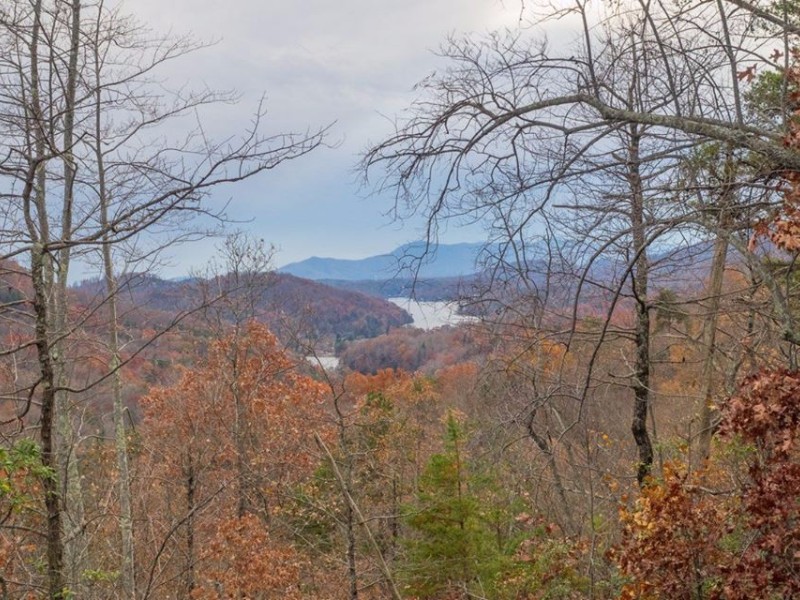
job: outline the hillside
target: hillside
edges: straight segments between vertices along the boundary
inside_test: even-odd
[[[343,290],[287,274],[271,273],[258,285],[262,287],[256,298],[254,311],[258,319],[264,322],[287,343],[296,338],[318,342],[330,348],[336,339],[353,339],[373,337],[411,322],[411,318],[405,311],[386,301],[354,291]],[[143,326],[143,320],[150,327],[162,326],[172,320],[176,314],[194,309],[203,303],[203,297],[214,297],[206,291],[231,285],[223,279],[212,286],[199,278],[179,281],[161,279],[152,275],[134,274],[123,279],[120,286],[121,310],[129,327]],[[78,299],[89,305],[93,298],[101,298],[104,292],[102,282],[92,280],[83,282],[72,289]],[[224,308],[224,303],[217,303],[216,309]]]

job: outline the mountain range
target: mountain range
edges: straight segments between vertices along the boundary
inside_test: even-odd
[[[319,282],[329,286],[383,298],[408,297],[429,301],[450,301],[462,298],[482,280],[482,264],[486,247],[484,243],[468,243],[429,245],[424,242],[413,242],[401,246],[389,253],[353,260],[315,257],[285,265],[277,272]],[[702,242],[681,246],[654,249],[650,257],[652,283],[662,286],[696,285],[693,276],[705,274],[711,257],[711,244]],[[509,263],[507,276],[515,277],[524,272],[531,282],[541,286],[549,276],[552,284],[560,282],[562,286],[575,279],[585,265],[586,251],[573,257],[568,243],[562,244],[558,249],[566,254],[564,259],[550,256],[546,244],[532,242],[527,249],[528,254],[526,266],[518,270]],[[590,278],[599,281],[614,281],[627,271],[627,257],[617,255],[596,257],[586,273]]]
[[[279,272],[317,281],[360,282],[382,282],[396,279],[407,280],[469,277],[480,270],[477,265],[484,243],[466,243],[430,245],[423,242],[413,242],[401,246],[390,253],[352,260],[344,259],[314,257],[301,261],[288,264],[278,269]]]

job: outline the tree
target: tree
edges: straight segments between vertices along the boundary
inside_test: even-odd
[[[325,396],[325,387],[297,372],[295,364],[264,325],[253,322],[210,346],[208,358],[196,368],[186,371],[173,387],[154,389],[142,400],[145,418],[143,441],[147,448],[147,476],[141,482],[148,502],[142,519],[156,521],[146,529],[154,533],[140,542],[149,548],[147,578],[139,585],[143,599],[164,593],[164,586],[185,597],[205,597],[223,588],[226,594],[251,594],[259,576],[249,571],[254,565],[245,555],[229,556],[230,550],[248,534],[288,562],[274,567],[299,576],[299,560],[292,548],[291,537],[280,533],[281,507],[286,503],[286,494],[315,468],[313,433],[316,430],[326,436],[323,416],[318,413]]]
[[[145,232],[174,227],[186,215],[206,212],[201,200],[216,185],[240,181],[318,147],[323,132],[269,136],[262,133],[263,107],[259,107],[244,135],[217,143],[206,136],[201,126],[173,144],[164,140],[163,126],[208,104],[233,100],[232,96],[213,92],[179,93],[165,100],[152,77],[160,66],[202,46],[185,39],[158,39],[101,2],[50,0],[14,0],[0,9],[0,44],[3,48],[0,109],[5,205],[0,257],[27,257],[32,284],[30,321],[32,334],[9,352],[36,346],[40,373],[33,387],[14,389],[21,415],[27,415],[32,403],[39,404],[43,466],[58,470],[56,477],[44,478],[48,549],[48,596],[58,598],[79,583],[82,526],[79,482],[68,401],[112,375],[118,365],[91,381],[77,386],[68,381],[71,336],[96,307],[71,316],[67,288],[71,262],[99,250],[132,244]]]
[[[654,457],[648,426],[653,362],[649,353],[653,299],[648,297],[648,283],[655,271],[650,256],[672,245],[673,249],[711,237],[719,240],[714,281],[719,282],[730,243],[762,278],[770,279],[747,248],[746,239],[759,222],[768,224],[782,207],[776,186],[784,174],[800,165],[797,152],[784,141],[791,102],[790,86],[784,84],[776,95],[778,118],[766,119],[746,87],[761,71],[786,72],[792,63],[788,50],[799,31],[785,14],[743,2],[670,4],[636,2],[599,6],[579,1],[548,16],[562,19],[576,35],[572,45],[553,48],[544,40],[531,40],[528,32],[449,41],[442,51],[450,66],[420,83],[418,100],[396,125],[395,133],[369,150],[363,161],[368,177],[378,176],[378,189],[394,191],[396,214],[423,213],[430,242],[447,220],[473,219],[488,228],[487,260],[493,277],[506,276],[524,293],[516,303],[501,295],[514,311],[558,331],[567,324],[574,340],[581,302],[592,301],[608,308],[578,401],[583,406],[602,375],[594,370],[605,340],[619,332],[610,323],[626,295],[632,299],[637,321],[627,332],[635,348],[627,380],[634,396],[633,435],[638,451],[637,479],[643,483]],[[685,167],[709,141],[718,144],[729,158],[727,173],[715,182],[686,179]],[[769,281],[773,314],[788,341],[799,340],[780,287]],[[714,322],[706,330],[707,381],[711,380]],[[579,268],[570,286],[558,270],[571,262]],[[701,445],[706,447],[713,420],[705,413]],[[618,252],[626,258],[610,267],[603,265],[609,255]],[[703,205],[684,202],[694,192],[705,196]],[[558,310],[568,299],[572,315]],[[697,403],[701,410],[709,404],[707,395]],[[612,190],[615,178],[626,186]],[[718,296],[719,285],[712,285],[709,292]],[[735,203],[735,219],[726,211]],[[589,236],[576,241],[576,231]]]
[[[798,509],[796,500],[800,479],[797,457],[798,422],[795,396],[800,382],[796,373],[765,370],[746,379],[737,394],[723,406],[722,441],[703,471],[692,471],[686,461],[675,461],[665,468],[663,478],[646,487],[633,506],[621,510],[625,536],[615,555],[628,582],[623,592],[624,598],[669,597],[741,599],[755,597],[791,597],[799,593],[796,575],[797,558],[792,549],[800,536],[797,525]],[[726,464],[737,460],[745,467],[739,471]]]
[[[796,370],[764,368],[744,379],[737,392],[723,405],[720,431],[722,440],[700,474],[679,465],[665,470],[663,482],[655,480],[643,492],[632,510],[623,510],[625,536],[619,557],[622,569],[629,578],[623,596],[661,595],[706,598],[791,597],[797,594],[797,553],[791,550],[798,543],[796,490],[800,484],[797,455],[798,413],[795,399],[800,382]],[[797,247],[797,230],[793,220],[798,178],[793,170],[783,174],[787,180],[782,215],[769,227],[759,228],[780,248],[792,253]],[[786,147],[795,148],[797,122],[789,121]],[[794,86],[798,75],[795,69],[783,72],[787,84]],[[744,469],[730,468],[720,469],[730,462],[744,463]],[[786,299],[772,289],[774,300]],[[766,278],[769,286],[774,286],[776,281]]]
[[[433,455],[421,477],[418,497],[419,507],[409,509],[409,525],[418,535],[409,540],[408,570],[412,594],[424,597],[434,597],[451,587],[468,586],[477,576],[477,564],[486,557],[481,556],[482,542],[476,520],[477,507],[475,499],[467,489],[467,477],[463,454],[461,435],[452,416],[448,420],[447,440],[448,444],[447,453]]]

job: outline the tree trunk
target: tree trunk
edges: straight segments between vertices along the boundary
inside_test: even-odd
[[[346,510],[345,515],[346,521],[347,555],[349,591],[348,596],[350,600],[358,600],[358,581],[356,557],[355,517],[352,507],[349,503],[346,503]]]
[[[347,484],[339,469],[333,456],[327,446],[319,435],[315,432],[314,437],[317,444],[329,460],[334,476],[339,484],[346,503],[350,506],[356,518],[358,524],[362,527],[373,550],[388,589],[390,597],[394,600],[402,600],[402,597],[397,587],[392,574],[384,558],[380,547],[375,539],[367,522],[351,494]]]
[[[229,385],[235,408],[235,415],[234,434],[236,449],[236,465],[238,489],[237,508],[237,516],[240,520],[247,514],[248,510],[249,477],[247,461],[247,436],[248,430],[247,423],[248,419],[247,408],[242,397],[242,392],[239,380],[240,323],[236,323],[235,328],[235,339],[231,353],[231,380]],[[265,513],[264,518],[268,519],[269,515]]]
[[[186,537],[186,554],[187,558],[186,573],[186,597],[191,598],[195,585],[195,564],[194,515],[196,508],[195,496],[196,486],[194,467],[189,456],[189,464],[186,473],[186,500],[187,504]]]
[[[63,515],[64,559],[68,584],[72,593],[80,597],[85,595],[81,582],[83,573],[87,567],[87,545],[84,526],[85,516],[78,455],[78,443],[79,433],[75,429],[69,395],[64,389],[67,385],[68,379],[65,342],[68,332],[68,280],[72,246],[65,244],[59,251],[52,298],[53,363],[56,383],[56,416],[60,473],[63,483]],[[69,241],[72,237],[72,219],[74,199],[74,187],[77,168],[74,157],[74,126],[76,106],[77,66],[80,43],[81,0],[71,0],[70,46],[68,69],[65,93],[63,147],[61,155],[64,175],[64,184],[61,217],[61,241]]]
[[[104,232],[102,247],[103,272],[107,296],[109,335],[109,346],[115,451],[118,474],[120,548],[121,558],[120,578],[121,598],[130,600],[136,597],[132,504],[127,432],[125,422],[126,411],[122,399],[122,386],[120,369],[119,326],[117,301],[118,297],[118,283],[114,268],[109,211],[111,200],[106,178],[105,158],[101,141],[103,137],[102,118],[102,95],[100,51],[101,43],[100,36],[101,32],[100,13],[95,27],[93,44],[94,92],[94,142],[101,226]]]
[[[557,495],[562,504],[563,512],[566,522],[562,525],[565,532],[570,535],[576,533],[571,507],[556,459],[554,450],[551,443],[536,431],[535,424],[535,420],[538,410],[534,408],[528,418],[527,423],[527,431],[529,436],[546,457],[548,469],[551,474]]]
[[[135,584],[134,551],[130,479],[125,411],[122,398],[119,345],[119,328],[117,302],[118,286],[113,263],[109,234],[105,233],[102,250],[104,274],[107,296],[109,332],[109,346],[112,392],[115,450],[118,473],[119,507],[119,526],[121,537],[121,575],[120,579],[122,598],[128,600],[135,597]],[[99,56],[95,47],[96,102],[95,127],[95,154],[98,170],[98,185],[101,220],[101,224],[105,231],[109,231],[109,198],[106,183],[105,163],[100,141],[102,136],[100,112],[102,98],[99,82]]]
[[[635,342],[635,357],[633,387],[634,397],[634,406],[631,430],[638,450],[637,480],[641,487],[651,470],[654,456],[651,440],[647,430],[647,421],[650,399],[650,330],[649,309],[647,296],[649,269],[644,211],[644,201],[640,168],[639,148],[641,135],[636,125],[630,127],[630,136],[628,152],[627,174],[631,195],[631,228],[635,261],[632,280],[632,287],[636,305],[635,309],[636,321],[634,338]]]
[[[32,243],[30,255],[31,278],[33,289],[33,305],[41,407],[40,421],[41,461],[47,472],[41,479],[46,515],[46,554],[47,558],[46,581],[47,596],[52,600],[62,599],[64,592],[64,557],[58,457],[54,430],[56,406],[56,375],[52,359],[50,297],[53,287],[51,258],[46,251],[46,245],[49,240],[49,228],[45,198],[46,188],[46,147],[43,115],[40,96],[39,57],[39,40],[41,33],[42,0],[36,0],[33,6],[30,51],[30,104],[26,107],[29,124],[28,134],[31,141],[29,170],[22,196],[26,224]]]
[[[724,231],[729,225],[729,214],[728,207],[732,192],[730,185],[726,185],[721,194],[720,211],[717,221],[717,226],[720,231],[715,240],[710,276],[706,293],[709,304],[703,323],[702,341],[703,353],[703,366],[701,384],[695,410],[695,417],[698,427],[693,464],[693,468],[699,468],[709,456],[713,429],[713,422],[716,411],[713,402],[713,386],[716,334],[725,267],[727,258],[728,240]]]
[[[61,516],[61,505],[59,489],[59,468],[54,436],[54,426],[55,396],[54,375],[48,331],[48,306],[45,283],[45,257],[40,244],[35,244],[31,259],[31,271],[34,290],[34,303],[36,343],[40,374],[41,402],[40,430],[42,449],[42,464],[48,471],[48,475],[42,478],[47,524],[46,530],[47,552],[47,583],[48,597],[52,600],[62,599],[64,590],[63,555]]]

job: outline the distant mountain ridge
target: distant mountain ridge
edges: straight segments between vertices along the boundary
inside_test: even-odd
[[[578,279],[583,277],[600,282],[615,282],[629,274],[628,258],[617,253],[595,255],[590,265],[585,262],[590,253],[583,247],[574,253],[571,241],[556,243],[550,249],[544,241],[533,241],[527,244],[524,265],[514,266],[513,256],[502,256],[500,246],[482,243],[441,244],[428,248],[423,241],[402,245],[391,253],[354,260],[315,257],[281,267],[278,271],[341,289],[355,291],[379,298],[412,297],[424,301],[453,301],[472,296],[499,281],[509,284],[516,278],[526,278],[536,287],[549,285],[568,302]],[[705,277],[712,258],[712,241],[698,241],[687,244],[653,246],[649,253],[651,283],[654,287],[693,288]],[[503,261],[500,271],[486,274],[487,258],[490,265],[499,260]],[[729,256],[729,262],[736,262],[736,256]]]
[[[467,243],[428,245],[424,242],[414,242],[404,245],[387,254],[372,256],[361,259],[344,259],[313,257],[281,267],[277,271],[312,280],[363,281],[385,281],[397,278],[420,278],[424,279],[465,277],[473,275],[479,271],[477,264],[480,255],[484,247],[484,243]]]

